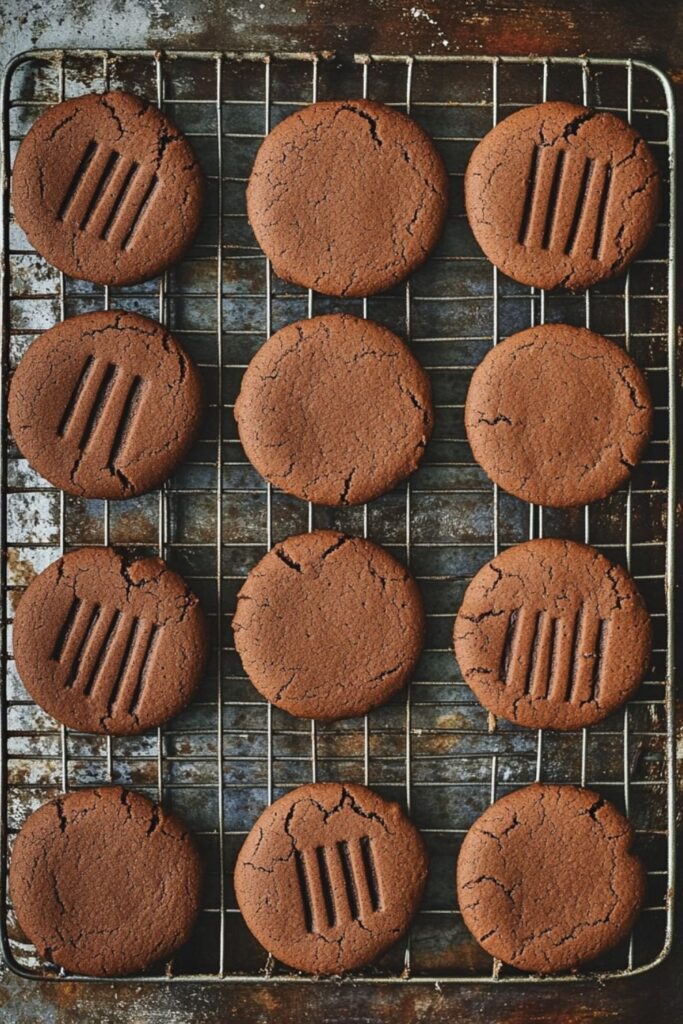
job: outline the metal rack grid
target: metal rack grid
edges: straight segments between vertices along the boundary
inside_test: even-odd
[[[208,872],[205,904],[195,938],[162,973],[147,973],[138,980],[307,980],[268,960],[241,923],[230,885],[231,863],[242,839],[264,805],[289,787],[317,779],[348,778],[403,801],[428,841],[432,865],[425,903],[408,939],[362,976],[366,981],[526,981],[528,977],[491,960],[467,933],[455,905],[452,876],[460,838],[490,800],[535,779],[593,784],[630,814],[649,875],[648,903],[628,943],[591,968],[592,976],[611,978],[648,970],[666,956],[671,943],[674,854],[673,662],[674,394],[674,110],[670,84],[656,68],[638,61],[492,57],[360,55],[347,65],[330,54],[238,54],[132,51],[34,51],[11,61],[3,88],[2,323],[2,550],[2,757],[2,945],[8,964],[27,977],[70,977],[38,962],[17,931],[6,891],[6,865],[15,832],[33,807],[68,787],[119,781],[158,797],[186,818],[204,849]],[[331,300],[277,281],[247,227],[242,194],[254,150],[275,121],[314,99],[360,94],[406,109],[430,131],[444,155],[453,185],[450,219],[438,250],[403,288],[368,300]],[[631,569],[648,602],[655,625],[654,669],[628,707],[592,729],[570,734],[533,733],[487,717],[460,678],[449,647],[452,619],[465,585],[480,565],[505,546],[543,534],[589,540]],[[232,406],[247,359],[272,331],[290,320],[339,307],[371,316],[403,333],[433,378],[437,423],[424,463],[406,487],[361,509],[330,510],[303,504],[265,485],[244,459],[232,422]],[[90,737],[60,728],[29,700],[15,673],[10,648],[14,601],[32,576],[70,546],[109,543],[164,555],[196,588],[214,624],[215,652],[205,685],[191,708],[157,733],[133,739]],[[578,297],[552,295],[515,285],[492,268],[470,239],[462,207],[462,174],[468,153],[492,124],[518,106],[561,97],[616,111],[634,123],[660,157],[668,203],[652,244],[626,276]],[[207,172],[210,195],[205,227],[185,261],[157,282],[115,291],[65,279],[36,256],[11,218],[8,186],[15,147],[41,109],[67,96],[110,87],[131,88],[164,107],[189,135]],[[205,430],[184,468],[156,494],[120,504],[75,500],[48,487],[24,462],[6,432],[6,377],[34,335],[68,314],[120,304],[167,322],[203,370],[210,398]],[[320,725],[294,720],[260,699],[241,672],[228,629],[228,614],[245,573],[274,541],[316,525],[363,533],[407,559],[424,592],[428,616],[427,648],[408,692],[362,720]],[[645,370],[656,401],[655,438],[628,488],[589,509],[562,512],[524,505],[492,486],[473,461],[463,433],[462,408],[469,374],[493,341],[546,318],[590,325],[626,346]],[[586,979],[588,970],[558,980]]]

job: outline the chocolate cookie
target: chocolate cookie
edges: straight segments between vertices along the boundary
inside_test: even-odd
[[[340,974],[372,962],[405,933],[422,897],[428,866],[427,854],[420,834],[397,803],[389,803],[364,786],[338,783],[316,783],[297,788],[268,807],[253,826],[237,858],[234,879],[236,898],[248,928],[269,953],[291,967],[316,974]]]
[[[417,468],[433,426],[430,379],[402,341],[388,329],[370,321],[343,314],[332,314],[294,323],[276,332],[259,350],[247,368],[234,411],[242,444],[251,463],[269,482],[302,499],[333,506],[354,505],[369,501],[393,488]]]
[[[146,101],[121,91],[79,96],[50,108],[38,118],[19,148],[12,171],[12,198],[16,219],[37,251],[56,267],[72,277],[109,285],[129,284],[152,278],[180,259],[194,237],[200,221],[203,193],[203,178],[197,161],[185,137],[165,115]]]
[[[190,701],[201,679],[207,655],[208,636],[204,613],[183,580],[159,558],[147,557],[128,563],[111,548],[83,548],[62,556],[33,580],[22,597],[14,619],[13,646],[17,670],[31,697],[56,720],[78,731],[119,735],[136,734],[159,725],[180,712]]]
[[[626,482],[631,471],[641,458],[652,431],[653,407],[646,381],[631,357],[616,344],[588,330],[561,324],[549,324],[521,331],[489,351],[472,376],[465,406],[465,428],[475,458],[492,480],[517,498],[552,507],[577,506],[603,498]]]
[[[44,804],[26,820],[14,843],[9,873],[9,887],[18,922],[41,956],[74,973],[96,976],[128,975],[170,957],[189,937],[200,907],[201,866],[194,842],[183,823],[140,794],[118,787],[78,790]]]
[[[386,702],[410,677],[420,654],[424,633],[424,614],[419,589],[407,570],[382,548],[366,540],[323,530],[290,538],[275,546],[252,570],[238,595],[233,624],[235,644],[246,672],[260,693],[274,704],[295,716],[329,720],[360,715]]]
[[[286,118],[271,131],[258,151],[247,189],[247,213],[258,242],[271,261],[275,272],[284,280],[331,295],[362,296],[382,291],[403,280],[423,262],[437,241],[447,213],[448,181],[445,167],[430,138],[409,116],[368,99],[315,103]]]
[[[90,498],[127,498],[158,486],[169,476],[187,452],[198,431],[202,406],[199,374],[181,347],[161,325],[135,314],[113,311],[88,313],[68,319],[41,335],[29,348],[12,379],[8,410],[11,429],[16,443],[33,468],[54,485],[70,493]]]
[[[522,284],[548,289],[563,287],[576,292],[623,271],[644,247],[657,221],[660,204],[660,173],[649,146],[628,124],[615,115],[564,102],[547,102],[512,113],[491,130],[473,151],[465,176],[465,203],[470,226],[485,255],[506,274]]]
[[[623,704],[636,690],[648,667],[651,648],[651,624],[647,610],[631,576],[591,547],[565,540],[543,539],[520,544],[503,552],[480,570],[468,586],[454,626],[455,654],[464,678],[486,709],[519,725],[535,728],[574,729],[596,723]]]
[[[630,851],[635,836],[631,826],[612,804],[590,790],[569,786],[535,784],[503,796],[482,814],[465,836],[457,862],[457,895],[464,922],[482,947],[493,956],[518,969],[545,974],[571,969],[604,953],[627,936],[644,900],[645,872],[640,859]]]

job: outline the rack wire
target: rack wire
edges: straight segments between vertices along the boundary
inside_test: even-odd
[[[270,960],[246,932],[232,893],[231,870],[238,847],[261,809],[284,791],[312,780],[360,781],[405,804],[430,847],[431,871],[424,905],[408,938],[361,976],[366,982],[528,981],[528,977],[491,959],[467,933],[456,906],[452,873],[460,841],[475,817],[502,793],[538,779],[593,785],[630,815],[648,871],[647,904],[629,940],[588,970],[544,981],[614,978],[649,970],[667,955],[672,941],[674,872],[673,571],[675,452],[674,298],[675,130],[672,91],[661,71],[637,60],[371,55],[338,62],[332,54],[292,54],[66,50],[26,52],[10,62],[3,86],[2,321],[2,566],[1,817],[2,950],[9,965],[27,978],[73,978],[40,962],[17,928],[7,894],[7,865],[14,836],[29,812],[58,791],[117,781],[152,795],[185,817],[202,847],[208,871],[204,905],[194,940],[169,964],[138,980],[309,981]],[[244,187],[257,146],[276,121],[313,100],[362,94],[408,111],[432,134],[446,161],[452,185],[451,210],[442,242],[430,260],[404,287],[365,300],[333,300],[283,284],[272,273],[245,220]],[[520,729],[487,715],[461,680],[449,645],[452,620],[467,582],[482,564],[505,547],[533,536],[560,536],[589,541],[629,568],[649,603],[655,637],[652,671],[629,706],[589,730],[565,734]],[[423,464],[407,485],[364,508],[333,510],[304,504],[263,483],[244,458],[231,415],[243,368],[263,340],[286,322],[335,309],[372,317],[402,333],[433,378],[437,425]],[[471,239],[462,208],[462,175],[472,147],[501,116],[545,98],[564,98],[615,111],[633,123],[649,141],[661,164],[667,203],[651,244],[625,277],[574,298],[517,286],[491,267]],[[92,737],[61,728],[30,701],[14,669],[10,631],[15,604],[29,579],[65,550],[91,542],[163,555],[196,589],[213,623],[214,655],[199,697],[185,713],[154,733],[132,738]],[[41,110],[65,97],[108,88],[126,88],[146,96],[168,112],[190,138],[207,173],[209,197],[204,227],[187,259],[157,282],[113,290],[67,279],[38,258],[12,218],[9,187],[15,148]],[[111,306],[137,310],[165,322],[201,366],[209,399],[205,428],[185,466],[157,493],[121,503],[79,500],[52,490],[22,459],[6,429],[7,377],[36,334],[71,314]],[[241,670],[227,623],[245,573],[277,539],[315,527],[333,527],[372,538],[408,561],[423,590],[428,616],[427,646],[408,691],[363,719],[320,725],[290,718],[258,697]],[[473,460],[464,435],[463,406],[469,375],[490,346],[515,331],[548,319],[588,325],[623,344],[643,367],[655,398],[655,437],[627,489],[584,510],[550,510],[523,504],[490,484]]]

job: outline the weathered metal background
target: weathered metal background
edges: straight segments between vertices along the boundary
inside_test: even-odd
[[[165,320],[201,366],[210,403],[202,436],[185,465],[162,492],[119,504],[72,499],[45,486],[10,444],[6,466],[7,640],[11,656],[11,616],[23,586],[66,547],[106,542],[141,551],[160,551],[200,594],[214,624],[215,654],[198,701],[157,734],[111,741],[61,730],[30,701],[8,660],[3,754],[10,839],[30,811],[61,788],[115,781],[149,792],[183,815],[200,838],[209,871],[204,910],[195,938],[166,971],[187,979],[290,977],[249,936],[236,910],[230,879],[235,852],[263,805],[286,789],[314,778],[359,780],[408,805],[430,848],[432,868],[425,904],[409,938],[364,975],[370,980],[520,980],[522,976],[493,962],[470,938],[455,908],[453,870],[461,835],[491,799],[536,778],[593,785],[630,814],[649,873],[648,904],[630,941],[592,967],[604,977],[646,969],[663,956],[669,943],[673,766],[667,572],[673,338],[669,205],[648,249],[627,276],[576,297],[535,293],[498,275],[478,251],[464,220],[461,177],[471,149],[496,120],[520,105],[561,97],[618,111],[650,140],[667,182],[673,125],[668,88],[653,70],[636,63],[411,59],[374,56],[341,63],[305,55],[237,58],[229,54],[52,53],[21,59],[11,70],[6,101],[10,155],[44,105],[94,89],[127,87],[159,103],[190,136],[209,178],[209,202],[203,230],[188,258],[159,282],[111,291],[64,278],[33,253],[15,224],[8,222],[6,368],[11,370],[36,334],[66,316],[112,304]],[[274,123],[312,99],[362,94],[408,109],[436,139],[452,178],[451,215],[439,250],[405,288],[366,300],[332,300],[287,286],[272,276],[244,218],[244,185],[259,141]],[[584,733],[542,734],[491,721],[461,681],[449,646],[453,616],[469,577],[500,548],[540,534],[588,540],[632,570],[653,614],[656,640],[652,671],[629,707]],[[341,308],[378,319],[407,337],[432,378],[437,407],[436,430],[422,466],[408,486],[361,509],[315,509],[265,486],[240,451],[231,411],[245,364],[270,332],[295,318]],[[269,544],[313,526],[329,526],[369,536],[409,562],[423,589],[429,617],[428,644],[409,693],[363,719],[312,727],[266,705],[245,679],[231,642],[228,619],[241,581]],[[627,346],[645,371],[657,405],[655,437],[629,488],[586,510],[564,512],[532,508],[493,488],[473,461],[464,436],[462,409],[470,372],[493,342],[543,319],[589,325]],[[5,920],[11,957],[27,975],[46,975],[16,930],[10,910]]]

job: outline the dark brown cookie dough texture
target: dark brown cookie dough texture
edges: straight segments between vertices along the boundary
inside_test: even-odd
[[[421,264],[438,240],[447,212],[448,180],[445,167],[431,140],[414,120],[383,104],[360,100],[318,102],[291,115],[272,130],[258,151],[247,189],[247,213],[258,242],[271,261],[275,272],[284,280],[331,295],[361,296],[381,291],[399,283]]]
[[[115,976],[135,973],[169,957],[188,940],[200,907],[201,867],[196,847],[184,824],[142,795],[118,787],[78,790],[44,804],[26,820],[13,845],[9,874],[11,898],[20,927],[36,947],[40,956],[73,973],[95,976]]]
[[[621,272],[643,249],[657,221],[660,204],[660,174],[651,150],[640,136],[618,116],[565,102],[549,102],[516,111],[491,130],[473,151],[465,176],[465,199],[467,215],[472,231],[488,259],[513,279],[527,285],[549,289],[563,287],[576,292]]]
[[[233,625],[236,646],[246,672],[260,693],[274,704],[296,716],[327,720],[360,715],[386,702],[410,677],[420,654],[424,633],[424,613],[418,586],[403,565],[381,547],[365,540],[323,530],[290,538],[275,546],[252,570],[238,595]]]
[[[184,136],[170,120],[150,103],[124,92],[84,95],[58,104],[41,115],[20,146],[12,171],[12,199],[16,219],[37,251],[60,270],[73,277],[110,285],[125,285],[154,277],[179,259],[196,234],[202,210],[203,178],[197,160]]]
[[[184,581],[159,558],[147,557],[128,563],[111,548],[83,548],[64,555],[33,580],[22,597],[14,619],[13,648],[17,670],[30,696],[53,717],[70,728],[87,732],[120,735],[136,734],[159,725],[180,712],[191,699],[201,679],[207,655],[208,635],[204,613]]]
[[[642,456],[652,431],[653,407],[646,379],[630,356],[615,343],[586,329],[560,324],[548,324],[521,331],[490,350],[472,375],[465,406],[465,428],[475,459],[493,481],[518,498],[550,507],[577,506],[604,498],[625,483]]]
[[[574,729],[592,724],[606,717],[634,694],[648,667],[651,648],[651,624],[647,609],[631,577],[592,547],[566,540],[540,539],[510,548],[481,568],[468,587],[454,625],[455,652],[463,677],[486,709],[514,723],[533,728]]]
[[[234,878],[237,901],[248,928],[270,954],[295,969],[317,974],[341,974],[372,962],[405,933],[419,905],[426,880],[429,859],[419,833],[398,804],[388,802],[369,789],[355,784],[319,783],[297,788],[268,807],[256,822],[238,855]]]
[[[61,490],[88,498],[123,499],[159,486],[183,459],[198,432],[202,408],[201,386],[198,372],[182,348],[160,324],[135,314],[114,311],[89,313],[70,318],[41,335],[29,348],[12,378],[8,410],[12,434],[23,455],[38,472]]]
[[[518,969],[543,974],[571,970],[611,949],[628,935],[644,899],[645,873],[641,860],[630,851],[635,836],[632,827],[613,805],[591,790],[570,786],[535,784],[503,796],[484,812],[465,836],[457,863],[457,895],[464,922],[482,947],[493,956]]]
[[[246,370],[234,412],[244,450],[257,471],[274,485],[302,499],[331,506],[357,505],[389,491],[418,467],[433,426],[430,379],[404,343],[388,329],[373,322],[345,314],[331,314],[293,323],[276,332],[260,349]]]

